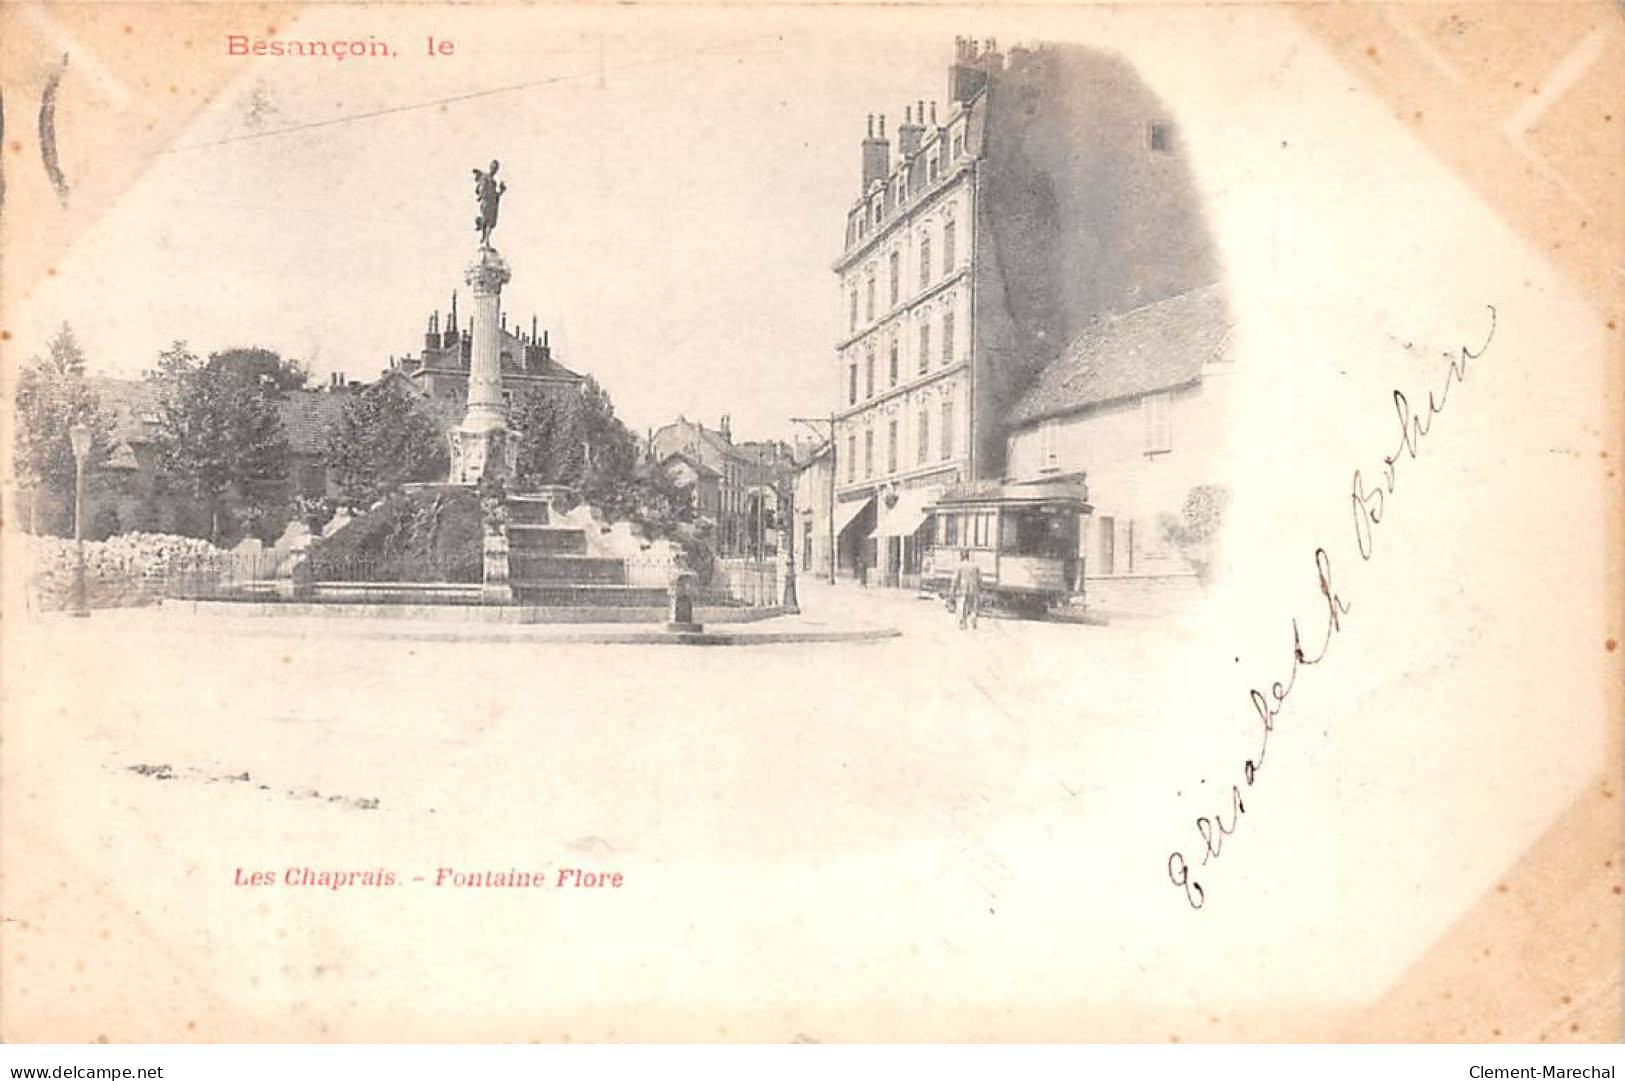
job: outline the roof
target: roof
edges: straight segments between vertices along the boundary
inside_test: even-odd
[[[674,451],[662,457],[660,464],[664,466],[675,459],[685,462],[700,476],[719,477],[721,473],[683,451]]]
[[[346,395],[321,391],[295,390],[286,392],[276,403],[288,441],[290,452],[297,454],[319,454],[323,451],[329,430],[342,415],[348,399]]]
[[[829,456],[834,451],[833,443],[828,440],[824,440],[809,451],[794,459],[794,464],[796,471],[803,471],[811,467],[821,459]]]
[[[1016,426],[1118,400],[1190,384],[1199,380],[1203,365],[1216,357],[1227,344],[1231,327],[1220,284],[1214,283],[1137,308],[1124,314],[1097,319],[1084,328],[1039,375],[1009,413],[1009,424]]]
[[[112,418],[113,425],[112,434],[117,444],[139,444],[151,441],[151,432],[159,407],[159,389],[147,380],[121,379],[103,376],[87,376],[86,383],[96,395],[100,405]]]
[[[1005,483],[982,481],[948,487],[938,494],[931,507],[995,504],[1062,503],[1088,506],[1088,492],[1085,484],[1074,481],[1047,481],[1031,483]]]
[[[694,421],[690,421],[680,415],[677,420],[662,426],[654,431],[652,441],[656,444],[667,446],[672,444],[672,433],[681,431],[684,437],[682,447],[693,457],[704,458],[708,450],[719,464],[731,459],[738,461],[746,459],[737,446],[721,432]]]
[[[161,388],[152,381],[96,376],[86,379],[102,406],[113,417],[114,460],[126,460],[120,449],[152,442],[161,400]],[[294,390],[285,392],[275,401],[292,453],[313,455],[321,453],[330,427],[342,414],[348,395],[314,390]]]

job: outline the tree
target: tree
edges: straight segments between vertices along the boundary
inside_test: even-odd
[[[563,395],[540,388],[531,388],[515,405],[510,414],[510,426],[519,436],[516,472],[523,486],[550,485],[580,485],[586,460],[582,402],[574,396]]]
[[[266,386],[277,392],[304,389],[309,381],[309,371],[298,361],[285,359],[275,352],[258,346],[231,348],[210,354],[205,367],[211,373],[238,381],[250,386]]]
[[[65,321],[49,343],[47,357],[34,357],[19,374],[15,395],[14,470],[20,485],[30,490],[29,531],[36,531],[39,495],[44,491],[67,497],[74,489],[76,465],[67,431],[76,420],[82,420],[92,431],[92,446],[85,466],[90,476],[105,461],[113,442],[112,418],[102,409],[96,394],[85,382],[84,355]]]
[[[509,423],[520,435],[517,470],[522,485],[557,484],[572,486],[581,499],[599,510],[607,519],[631,521],[649,537],[693,541],[691,525],[696,517],[692,494],[662,470],[641,461],[638,437],[617,417],[608,393],[589,375],[576,395],[561,395],[534,388],[514,406]]]
[[[1197,486],[1189,490],[1179,518],[1166,514],[1161,516],[1159,523],[1164,538],[1175,546],[1192,568],[1200,584],[1207,585],[1212,580],[1217,535],[1222,527],[1231,497],[1228,486],[1221,484]]]
[[[418,398],[394,380],[383,380],[351,398],[329,435],[324,450],[324,462],[334,473],[343,499],[356,506],[369,506],[404,482],[441,480],[449,467],[448,444],[439,424]]]
[[[274,386],[268,382],[248,379],[226,365],[202,364],[183,342],[177,341],[159,356],[159,368],[153,376],[160,384],[160,403],[155,442],[161,469],[167,478],[210,509],[210,541],[219,541],[223,506],[230,496],[240,500],[254,519],[263,514],[269,504],[282,498],[287,481],[289,448],[276,405]]]

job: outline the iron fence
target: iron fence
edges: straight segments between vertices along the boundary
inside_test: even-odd
[[[714,559],[707,565],[692,569],[691,595],[697,605],[723,607],[770,607],[780,604],[779,570],[774,562],[743,559]],[[648,588],[669,588],[676,569],[671,559],[651,556],[625,559],[627,585]]]
[[[742,559],[717,559],[715,563],[710,589],[727,597],[732,603],[753,607],[771,607],[780,604],[779,571],[776,562]]]

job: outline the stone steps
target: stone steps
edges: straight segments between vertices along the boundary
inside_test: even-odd
[[[589,555],[585,529],[553,524],[548,499],[521,496],[508,499],[508,581],[515,604],[581,612],[603,611],[607,618],[624,619],[636,611],[660,617],[668,601],[665,588],[628,585],[624,558]]]
[[[516,553],[525,553],[585,556],[587,551],[585,531],[581,529],[526,523],[516,523],[510,520],[507,529],[510,551]]]
[[[663,609],[667,601],[667,591],[662,588],[603,583],[513,582],[512,587],[515,603],[544,606],[624,608],[638,607]]]
[[[562,554],[510,549],[510,581],[516,584],[562,584],[581,583],[626,584],[627,574],[624,559],[572,554]]]
[[[508,497],[507,504],[510,524],[529,525],[547,525],[550,521],[548,501],[538,498],[519,496]]]

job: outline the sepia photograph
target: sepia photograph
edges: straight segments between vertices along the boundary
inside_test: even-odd
[[[520,1043],[1584,1044],[1546,1062],[1600,1069],[1621,1037],[1621,516],[1625,23],[1616,4],[106,4],[5,2],[0,21],[0,339],[4,481],[0,639],[0,1039],[9,1045]]]

